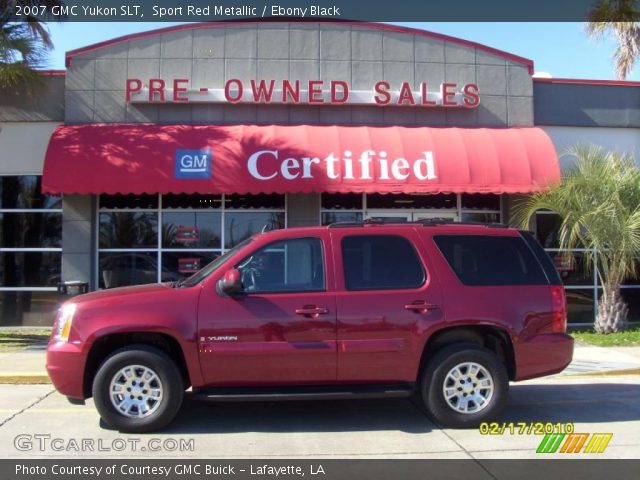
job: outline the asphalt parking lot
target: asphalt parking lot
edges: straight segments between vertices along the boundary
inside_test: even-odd
[[[102,458],[133,456],[140,458],[383,458],[541,458],[535,451],[544,436],[529,434],[513,434],[483,435],[477,430],[452,430],[439,428],[411,401],[403,399],[316,402],[232,403],[201,403],[187,398],[176,421],[166,431],[144,435],[127,435],[111,430],[101,422],[91,401],[84,406],[72,406],[49,385],[0,385],[0,448],[5,458],[43,458],[47,457]],[[499,422],[574,422],[576,433],[613,433],[612,439],[598,458],[640,458],[640,375],[602,377],[574,377],[560,376],[512,384],[509,403]],[[593,457],[594,454],[578,453],[572,457]],[[544,455],[562,458],[562,453]]]

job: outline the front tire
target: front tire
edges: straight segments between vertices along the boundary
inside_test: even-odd
[[[507,399],[509,383],[506,368],[494,352],[474,344],[458,344],[446,347],[436,353],[424,369],[421,381],[421,395],[424,406],[435,420],[445,427],[458,428],[469,428],[476,427],[482,422],[494,420],[503,409]]]
[[[173,420],[180,408],[184,393],[184,386],[181,374],[175,363],[163,351],[144,345],[133,345],[116,351],[102,364],[94,378],[92,392],[96,407],[103,420],[111,426],[123,432],[134,433],[148,432],[161,429]]]

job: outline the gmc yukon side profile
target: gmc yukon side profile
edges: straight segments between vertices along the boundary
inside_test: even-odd
[[[185,391],[198,398],[221,401],[328,398],[332,399],[416,395],[439,425],[468,428],[497,417],[506,402],[509,382],[554,374],[564,369],[571,361],[574,341],[566,333],[565,292],[552,262],[530,233],[497,226],[433,222],[410,224],[344,224],[273,231],[251,237],[183,281],[99,291],[75,297],[61,306],[47,350],[47,370],[57,390],[77,404],[92,396],[102,418],[113,427],[126,432],[152,431],[166,426],[178,414]]]

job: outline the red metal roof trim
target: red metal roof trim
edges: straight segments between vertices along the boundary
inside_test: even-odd
[[[413,28],[382,23],[370,22],[338,21],[328,21],[318,20],[310,22],[297,22],[301,23],[316,23],[333,24],[343,26],[347,25],[356,27],[414,35],[437,39],[477,49],[527,66],[530,75],[534,73],[534,64],[532,60],[478,43],[442,34]],[[103,48],[134,40],[185,30],[195,30],[228,26],[236,26],[240,24],[254,23],[258,24],[266,21],[228,21],[224,22],[214,22],[192,23],[162,28],[123,36],[69,51],[65,57],[65,64],[67,68],[71,66],[73,57]],[[273,23],[283,23],[281,19]]]
[[[562,78],[555,78],[533,77],[533,81],[539,83],[565,84],[588,85],[608,86],[639,87],[640,85],[640,81],[612,80],[586,79]]]
[[[288,193],[301,192],[362,193],[527,193],[537,191],[561,180],[557,154],[549,137],[540,128],[475,129],[416,127],[325,126],[188,125],[113,124],[100,125],[59,126],[53,134],[46,154],[42,186],[45,193],[83,194],[202,193]],[[185,153],[178,150],[191,150],[200,157],[209,152],[205,163],[189,166],[181,162]],[[209,171],[202,174],[207,163]]]

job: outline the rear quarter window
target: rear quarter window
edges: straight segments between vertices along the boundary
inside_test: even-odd
[[[463,284],[471,286],[533,285],[548,285],[546,276],[530,249],[521,237],[500,236],[456,235],[439,235],[432,238],[454,272]]]

